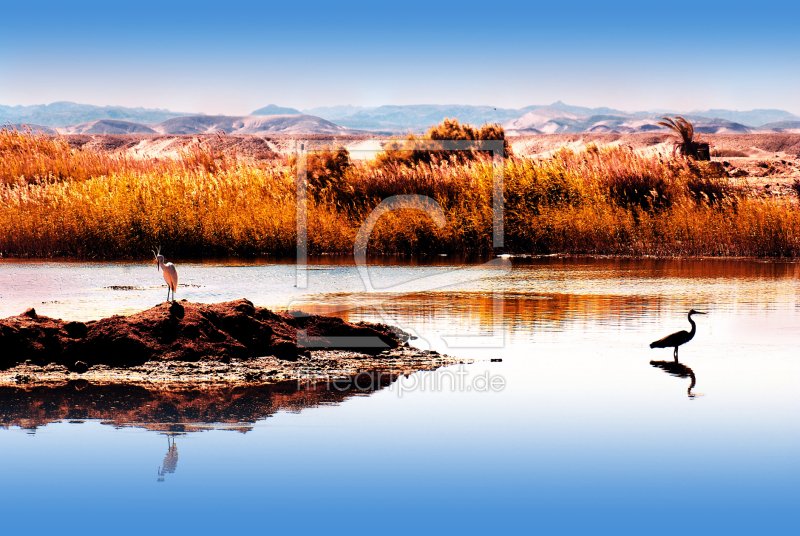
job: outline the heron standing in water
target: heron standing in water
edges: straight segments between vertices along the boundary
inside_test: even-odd
[[[164,279],[168,286],[168,292],[167,301],[169,301],[170,290],[172,292],[173,302],[174,300],[174,294],[178,284],[178,274],[175,265],[171,262],[165,263],[164,260],[165,260],[164,256],[160,254],[160,245],[157,251],[153,251],[156,261],[158,265],[157,270],[162,270]]]
[[[696,332],[696,324],[692,319],[692,315],[697,314],[707,314],[691,309],[688,314],[688,320],[692,326],[690,331],[688,332],[684,330],[676,332],[665,337],[650,344],[650,348],[665,348],[674,347],[674,357],[676,363],[678,360],[678,347],[686,343],[692,339]]]

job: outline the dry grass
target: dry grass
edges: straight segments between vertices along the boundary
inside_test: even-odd
[[[114,174],[132,174],[153,173],[170,174],[200,171],[215,172],[231,169],[239,165],[235,154],[226,154],[214,149],[211,144],[198,139],[184,147],[180,159],[176,160],[154,158],[142,159],[72,148],[64,138],[35,133],[30,129],[20,131],[3,127],[0,131],[0,184],[45,182],[54,180],[74,182]]]
[[[79,181],[116,172],[133,172],[149,170],[159,167],[157,162],[137,160],[115,157],[105,154],[72,149],[64,139],[43,134],[34,134],[31,130],[19,131],[3,127],[0,132],[0,184],[10,184],[21,180],[29,183],[53,179],[62,180]]]
[[[62,140],[5,131],[0,136],[0,177],[0,253],[15,256],[57,256],[136,257],[149,255],[152,247],[161,243],[173,258],[215,255],[292,254],[296,247],[294,163],[285,160],[252,165],[197,145],[177,160],[135,161],[67,149]],[[582,154],[564,150],[543,161],[510,157],[505,166],[505,251],[525,253],[624,254],[800,257],[800,211],[793,199],[750,197],[715,164],[698,163],[682,158],[644,157],[626,148],[592,149]],[[350,252],[359,226],[383,198],[400,194],[426,195],[439,202],[448,220],[441,229],[419,210],[404,210],[384,215],[369,240],[371,253],[435,254],[443,252],[479,255],[497,253],[491,246],[493,165],[483,156],[464,162],[453,156],[432,157],[429,162],[352,162],[338,149],[310,158],[309,245],[310,252]]]
[[[122,174],[87,179],[79,182],[49,181],[0,189],[0,246],[5,254],[32,256],[90,256],[113,257],[142,255],[155,245],[166,244],[172,255],[254,254],[264,252],[288,252],[294,249],[294,212],[285,210],[294,204],[294,181],[288,174],[264,172],[255,168],[243,168],[215,174],[205,173],[165,174],[160,173]]]

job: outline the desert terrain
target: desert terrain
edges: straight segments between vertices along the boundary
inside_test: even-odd
[[[75,134],[65,137],[73,147],[140,158],[176,158],[192,144],[207,143],[215,152],[232,154],[249,161],[268,160],[288,156],[296,152],[298,143],[309,142],[316,146],[343,146],[351,152],[353,158],[371,157],[389,137],[370,134],[336,136],[323,134],[305,135],[222,135],[94,134]],[[754,189],[788,193],[795,180],[800,180],[800,134],[782,133],[763,133],[759,134],[701,134],[698,139],[711,145],[712,160],[723,165],[729,176],[743,180],[746,185]],[[539,134],[508,137],[515,156],[530,158],[547,158],[562,147],[581,152],[589,144],[604,146],[626,146],[644,154],[671,154],[675,137],[666,133],[642,133],[628,134],[606,133],[579,133],[575,134]]]

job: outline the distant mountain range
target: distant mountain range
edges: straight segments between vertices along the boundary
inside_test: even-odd
[[[63,127],[49,127],[41,125],[29,125],[35,130],[50,134],[131,134],[191,135],[198,134],[213,134],[222,131],[231,134],[278,134],[297,135],[308,134],[347,135],[361,132],[351,130],[315,116],[302,115],[238,116],[216,116],[200,115],[175,117],[155,124],[146,124],[108,119],[101,119]],[[21,129],[23,124],[12,124],[14,128]]]
[[[56,127],[77,124],[102,119],[110,119],[143,123],[147,124],[160,122],[170,118],[187,115],[186,113],[174,112],[163,109],[127,108],[120,106],[107,106],[103,107],[62,101],[46,105],[18,106],[6,106],[0,105],[0,123],[20,123]]]
[[[468,122],[474,125],[481,125],[487,123],[502,123],[519,117],[525,113],[527,109],[518,110],[498,108],[487,106],[445,105],[406,105],[402,106],[389,105],[373,108],[352,107],[314,108],[304,112],[319,116],[346,127],[368,130],[389,130],[401,132],[422,131],[433,125],[440,123],[445,118],[456,118],[462,122]]]
[[[716,109],[684,113],[662,110],[627,112],[604,107],[590,108],[568,105],[559,101],[550,105],[534,105],[516,109],[461,105],[414,105],[367,107],[351,106],[320,107],[301,111],[272,104],[254,111],[249,116],[223,116],[193,115],[166,110],[109,106],[103,107],[66,102],[29,106],[0,106],[0,122],[17,126],[25,124],[46,132],[59,132],[67,134],[189,134],[212,133],[222,130],[230,134],[316,134],[339,135],[368,133],[385,134],[423,131],[447,117],[478,126],[487,123],[502,124],[509,134],[600,132],[635,133],[662,129],[657,124],[664,115],[682,115],[694,123],[697,131],[703,133],[800,132],[800,117],[782,110],[766,109],[739,111]]]
[[[664,129],[657,123],[663,120],[661,115],[629,114],[586,114],[566,112],[550,107],[541,107],[527,113],[521,117],[503,124],[509,134],[594,132],[595,133],[631,133],[655,131]],[[692,114],[680,114],[693,123],[697,132],[702,133],[729,134],[740,134],[766,130],[777,131],[800,129],[800,120],[789,120],[761,125],[754,127],[719,117],[708,117]]]
[[[423,131],[447,117],[477,125],[496,123],[503,125],[509,133],[564,133],[587,132],[643,132],[662,129],[656,124],[665,115],[681,115],[694,122],[699,132],[716,133],[742,133],[774,128],[793,130],[800,129],[800,117],[782,110],[764,109],[743,112],[719,109],[684,113],[666,110],[627,112],[605,107],[591,108],[567,105],[559,101],[550,105],[533,105],[518,109],[497,108],[488,106],[436,105],[381,106],[372,108],[348,106],[309,109],[302,112],[322,117],[342,126],[367,130]]]

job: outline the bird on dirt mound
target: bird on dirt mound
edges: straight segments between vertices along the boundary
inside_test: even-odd
[[[164,263],[165,259],[163,255],[160,254],[160,245],[158,250],[153,252],[155,256],[156,263],[158,264],[157,270],[162,270],[164,279],[168,286],[168,292],[167,301],[169,301],[170,291],[172,292],[172,297],[174,302],[174,294],[178,284],[178,274],[175,265],[171,262]]]

